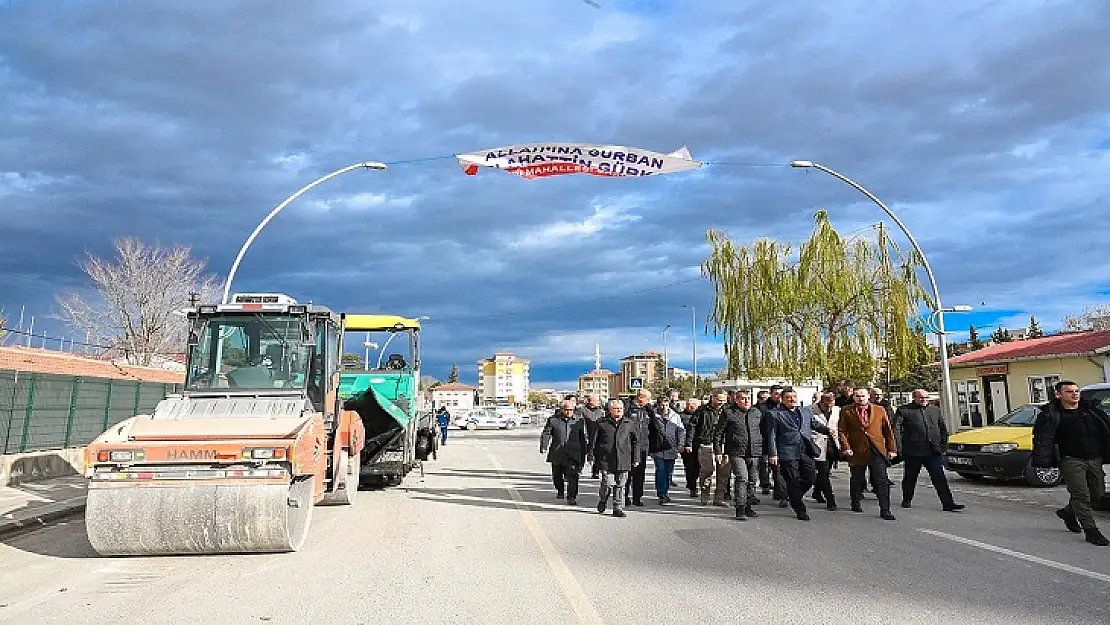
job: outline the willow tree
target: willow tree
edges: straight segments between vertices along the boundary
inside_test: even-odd
[[[706,234],[713,251],[702,267],[702,274],[714,284],[715,302],[710,318],[715,335],[724,337],[728,375],[779,376],[792,380],[819,379],[829,385],[840,379],[871,381],[880,365],[887,365],[891,378],[900,378],[922,361],[917,319],[920,306],[931,306],[931,301],[919,280],[920,256],[903,251],[880,224],[874,238],[844,238],[832,227],[824,210],[814,214],[815,227],[810,237],[799,245],[759,238],[749,245],[737,245],[722,231],[711,230]]]

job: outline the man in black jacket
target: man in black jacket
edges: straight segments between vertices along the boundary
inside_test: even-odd
[[[599,502],[597,508],[599,514],[605,512],[610,494],[613,498],[613,516],[624,517],[624,499],[629,472],[639,464],[641,442],[638,437],[638,426],[623,417],[624,405],[619,399],[612,399],[608,405],[608,415],[599,420],[596,432],[596,438],[590,442],[591,455],[590,460],[599,465],[601,482],[599,489]]]
[[[605,416],[605,409],[601,404],[599,398],[596,394],[591,394],[587,396],[584,404],[580,404],[576,409],[578,416],[584,419],[587,431],[587,438],[592,441],[595,436],[596,427],[599,420]],[[596,463],[592,468],[592,473],[591,478],[596,479],[599,477]]]
[[[758,516],[752,508],[752,504],[758,504],[759,500],[755,497],[756,475],[759,459],[763,454],[762,414],[759,409],[751,405],[749,392],[739,391],[733,396],[733,402],[724,409],[723,419],[716,429],[714,440],[714,450],[718,457],[727,456],[734,482],[733,489],[734,505],[736,518],[741,521],[746,521],[748,517]]]
[[[648,452],[649,429],[652,420],[656,417],[654,409],[650,402],[652,393],[641,388],[629,404],[625,418],[634,423],[637,427],[641,455],[638,459],[638,465],[634,466],[629,475],[631,493],[626,495],[625,505],[644,506],[642,499],[646,477],[646,465]]]
[[[1075,382],[1065,380],[1055,384],[1055,400],[1042,406],[1033,428],[1033,452],[1032,463],[1034,467],[1049,467],[1058,465],[1070,496],[1069,504],[1055,513],[1073,533],[1085,533],[1087,542],[1099,546],[1110,546],[1110,541],[1097,528],[1091,507],[1092,502],[1097,502],[1104,495],[1104,479],[1103,460],[1110,451],[1110,420],[1098,407],[1080,402],[1080,388]]]
[[[929,404],[927,392],[923,389],[915,389],[912,394],[912,402],[899,407],[893,416],[893,428],[898,449],[904,463],[904,476],[902,482],[902,508],[910,508],[920,470],[924,465],[945,511],[952,512],[960,510],[966,506],[956,504],[946,478],[942,457],[947,451],[949,433],[940,408]]]
[[[709,505],[710,489],[716,475],[717,485],[714,495],[714,505],[725,506],[724,497],[725,491],[723,482],[728,480],[731,471],[725,461],[714,454],[714,437],[718,423],[722,420],[723,412],[728,395],[726,391],[720,391],[713,394],[707,404],[701,406],[691,418],[690,425],[687,429],[685,447],[698,452],[699,474],[699,486],[702,505]]]
[[[563,499],[565,482],[568,505],[575,505],[579,487],[579,478],[588,448],[588,438],[585,420],[576,416],[574,402],[565,399],[562,404],[560,415],[550,417],[545,425],[541,435],[540,452],[547,453],[547,462],[551,463],[551,472],[558,499]]]

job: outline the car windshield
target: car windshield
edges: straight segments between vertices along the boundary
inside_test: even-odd
[[[1031,405],[1026,405],[1011,412],[996,422],[996,425],[1022,427],[1028,427],[1033,425],[1036,419],[1038,412],[1038,407]]]
[[[1110,413],[1110,388],[1099,388],[1085,391],[1081,393],[1081,400],[1099,407],[1104,411]]]
[[[186,390],[206,390],[216,388],[234,390],[257,389],[304,389],[306,384],[306,371],[310,363],[313,348],[302,344],[301,321],[298,317],[255,314],[218,316],[203,320],[197,344],[191,347]]]

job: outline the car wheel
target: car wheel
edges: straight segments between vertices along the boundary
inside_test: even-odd
[[[965,479],[976,481],[980,481],[984,479],[984,476],[976,474],[965,473],[961,472],[957,472],[957,475]]]
[[[477,429],[477,424],[473,422],[471,422],[466,425],[466,430],[471,431],[473,431]]]
[[[1048,468],[1034,467],[1031,462],[1027,466],[1025,472],[1025,479],[1032,486],[1041,488],[1048,487],[1059,485],[1062,479],[1059,468],[1054,467]]]
[[[516,423],[514,422],[508,422],[505,427],[505,429],[510,430],[514,429],[516,427]]]

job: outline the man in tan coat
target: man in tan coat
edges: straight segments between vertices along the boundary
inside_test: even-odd
[[[896,520],[890,509],[890,483],[887,473],[890,462],[896,455],[896,443],[890,416],[882,406],[870,403],[867,389],[860,388],[853,391],[853,404],[841,408],[838,425],[841,447],[850,467],[851,474],[850,487],[852,512],[863,512],[861,503],[868,473],[880,506],[880,517],[886,520]]]

